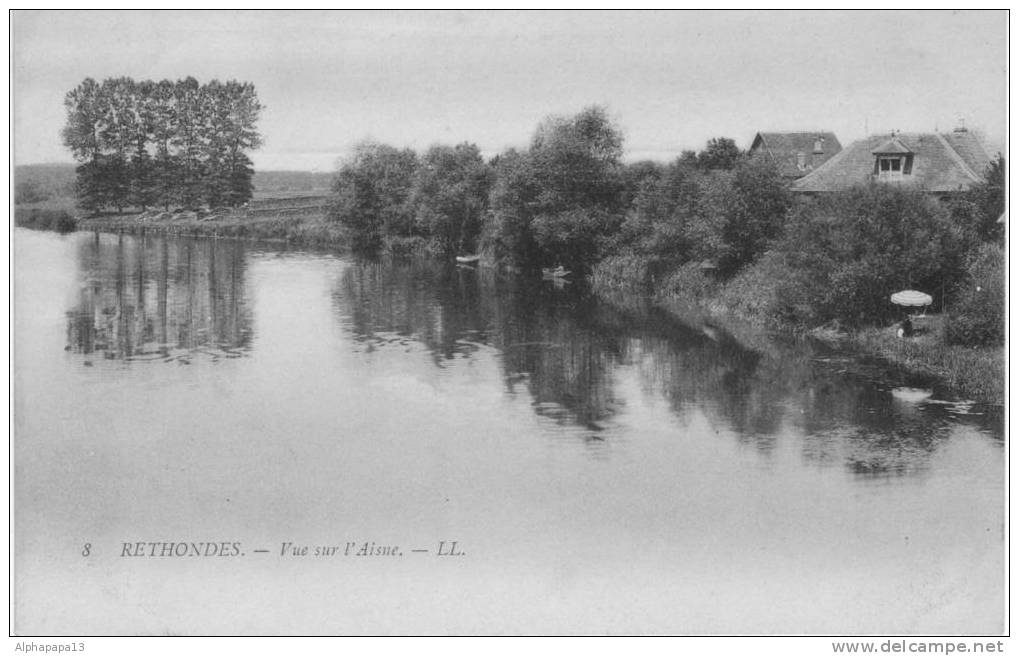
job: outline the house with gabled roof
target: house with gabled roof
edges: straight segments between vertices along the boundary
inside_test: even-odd
[[[841,151],[842,147],[834,133],[822,131],[812,132],[758,132],[755,136],[748,152],[753,157],[761,157],[769,159],[777,165],[780,173],[784,178],[793,179],[801,178],[819,167]]]
[[[818,168],[794,182],[791,189],[795,192],[820,193],[843,190],[853,186],[875,182],[895,184],[919,189],[937,195],[946,196],[962,192],[983,181],[986,169],[992,160],[991,150],[979,134],[964,128],[958,128],[950,133],[897,133],[871,136],[851,144]]]

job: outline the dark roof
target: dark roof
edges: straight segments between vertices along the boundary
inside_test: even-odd
[[[963,130],[942,134],[943,138],[947,141],[964,161],[976,174],[982,178],[989,164],[993,159],[997,151],[988,144],[981,133],[967,130]]]
[[[900,133],[893,136],[913,157],[910,174],[904,175],[898,184],[918,187],[931,192],[944,193],[965,190],[983,179],[983,173],[991,158],[980,137],[972,132],[955,132],[948,134],[926,133]],[[804,192],[819,192],[834,191],[869,182],[874,179],[876,153],[883,153],[890,140],[889,134],[869,136],[848,146],[824,165],[795,182],[792,190]]]
[[[876,148],[871,152],[874,154],[906,154],[913,152],[900,141],[897,137],[894,137]]]
[[[778,164],[781,175],[792,178],[801,177],[820,166],[841,151],[842,147],[834,133],[823,131],[812,131],[808,132],[757,132],[750,149],[751,155],[767,155]],[[820,139],[823,153],[815,153],[815,143]],[[801,169],[799,165],[799,157],[802,152],[805,166]]]

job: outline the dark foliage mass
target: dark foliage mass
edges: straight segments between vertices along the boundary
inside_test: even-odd
[[[621,222],[624,208],[624,179],[622,162],[622,134],[602,107],[589,107],[573,117],[550,116],[539,125],[526,152],[507,152],[497,163],[497,181],[491,196],[492,227],[485,236],[485,245],[495,256],[522,266],[561,265],[574,269],[588,268],[599,256]]]
[[[740,157],[730,169],[702,169],[696,159],[682,157],[655,175],[644,175],[638,182],[632,203],[616,239],[616,254],[634,252],[652,260],[651,271],[663,273],[691,262],[701,263],[703,269],[721,277],[727,277],[756,260],[780,233],[791,202],[790,194],[774,167],[764,161]]]
[[[112,208],[161,206],[214,207],[241,205],[251,197],[253,168],[247,153],[262,143],[255,126],[261,107],[252,83],[214,80],[203,85],[191,77],[175,81],[138,81],[125,77],[97,82],[89,77],[66,95],[67,121],[61,136],[78,162],[76,192],[80,207],[91,212]]]
[[[950,309],[946,330],[947,342],[954,344],[983,345],[1000,345],[1004,343],[1005,327],[1004,250],[999,246],[988,243],[979,247],[972,256],[958,291],[956,304]]]
[[[459,253],[472,253],[477,249],[493,174],[475,144],[462,143],[454,147],[438,145],[430,147],[420,161],[420,165],[414,175],[409,198],[410,210],[413,215],[413,228],[422,238],[427,239],[432,252],[447,256]]]
[[[330,217],[344,225],[351,245],[355,250],[367,252],[379,251],[387,240],[395,243],[405,241],[415,236],[413,216],[409,202],[418,162],[416,154],[410,149],[399,150],[390,146],[369,142],[357,146],[352,156],[341,168],[334,181],[334,198],[329,211]]]
[[[972,188],[952,203],[952,211],[957,221],[962,224],[971,226],[976,235],[983,241],[995,241],[1003,246],[1005,233],[1003,224],[998,222],[1005,209],[1005,161],[1003,156],[999,153],[986,169],[983,183]]]
[[[623,135],[604,108],[593,106],[573,116],[551,116],[539,124],[526,150],[508,150],[485,162],[474,144],[432,147],[423,156],[375,143],[362,144],[337,173],[331,219],[341,224],[355,249],[400,253],[422,249],[441,255],[482,252],[486,259],[524,269],[562,265],[576,272],[591,271],[600,283],[642,287],[697,298],[719,296],[723,304],[748,314],[809,327],[830,323],[854,327],[896,320],[903,311],[889,302],[890,294],[906,288],[925,290],[936,298],[935,309],[951,311],[950,339],[967,344],[1001,341],[1003,303],[1001,267],[992,256],[1002,239],[1004,161],[1000,156],[989,168],[984,182],[965,193],[941,200],[920,191],[876,184],[812,198],[794,198],[776,168],[766,160],[746,157],[729,138],[712,138],[701,152],[685,151],[673,163],[622,163]]]
[[[735,167],[742,154],[733,139],[721,137],[709,140],[706,149],[697,155],[697,163],[703,170],[727,170]]]
[[[58,232],[70,232],[76,229],[77,222],[67,210],[40,208],[25,208],[17,207],[14,213],[14,222],[16,226],[40,230],[50,230]]]
[[[890,293],[907,289],[923,290],[935,297],[938,307],[961,276],[970,239],[964,227],[956,223],[943,203],[921,192],[877,184],[803,202],[792,212],[784,237],[776,249],[780,264],[776,281],[776,312],[801,323],[816,324],[834,320],[847,325],[859,325],[895,319],[903,311],[889,302]]]

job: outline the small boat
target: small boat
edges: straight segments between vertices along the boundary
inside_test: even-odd
[[[466,255],[456,256],[455,259],[458,264],[473,264],[477,263],[480,259],[480,255]]]
[[[566,270],[562,265],[555,268],[543,268],[542,271],[543,278],[551,279],[560,278],[571,275],[571,271]]]

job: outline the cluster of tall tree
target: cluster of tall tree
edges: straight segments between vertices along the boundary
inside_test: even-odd
[[[330,216],[344,226],[355,250],[405,252],[424,242],[430,251],[442,254],[485,252],[498,261],[526,268],[558,264],[585,271],[606,255],[649,239],[633,230],[685,233],[675,239],[652,236],[650,250],[670,251],[669,258],[699,257],[721,259],[733,269],[755,258],[789,203],[783,182],[766,167],[749,166],[731,138],[712,139],[701,153],[687,151],[670,167],[651,162],[623,163],[623,134],[603,107],[591,106],[572,116],[549,116],[537,126],[527,150],[510,149],[485,162],[476,145],[433,146],[420,157],[413,151],[371,142],[361,144],[339,170],[334,185],[335,196]],[[671,187],[677,174],[697,187],[678,214]],[[704,248],[674,250],[684,240],[699,239]]]
[[[89,77],[66,95],[67,122],[62,132],[63,140],[79,164],[77,168],[77,194],[81,207],[90,211],[129,207],[216,207],[241,205],[251,197],[253,169],[248,153],[262,144],[256,125],[261,109],[254,86],[247,82],[213,80],[201,85],[193,76],[182,80],[138,81],[121,76],[100,82]]]
[[[330,217],[344,225],[351,245],[355,250],[373,252],[384,248],[392,252],[423,249],[439,255],[473,252],[477,248],[491,183],[491,171],[476,145],[465,143],[455,146],[437,145],[430,148],[420,157],[411,149],[400,149],[373,142],[364,142],[356,147],[353,154],[341,167],[334,181],[334,198],[329,210]]]
[[[592,107],[573,117],[551,117],[540,125],[527,152],[510,150],[486,162],[475,144],[435,145],[419,156],[413,151],[370,142],[361,144],[341,167],[334,182],[334,201],[329,215],[346,227],[352,246],[359,250],[396,252],[423,243],[429,251],[446,255],[490,250],[499,259],[524,265],[550,261],[576,265],[588,260],[596,253],[601,238],[617,224],[623,204],[622,139],[620,131],[610,122],[602,108]]]
[[[722,166],[708,154],[712,148],[710,143],[708,149],[694,157],[682,156],[669,165],[647,163],[634,183],[633,198],[620,230],[614,241],[613,254],[637,255],[647,263],[651,275],[695,261],[724,278],[758,259],[781,229],[792,200],[790,192],[771,162],[741,156]]]
[[[625,209],[625,176],[622,161],[622,132],[602,107],[593,106],[571,117],[551,116],[538,125],[527,151],[511,150],[499,155],[494,163],[496,181],[491,196],[491,220],[486,228],[486,245],[495,256],[524,268],[542,264],[559,264],[577,269],[590,266],[604,248],[606,240],[618,229]]]

